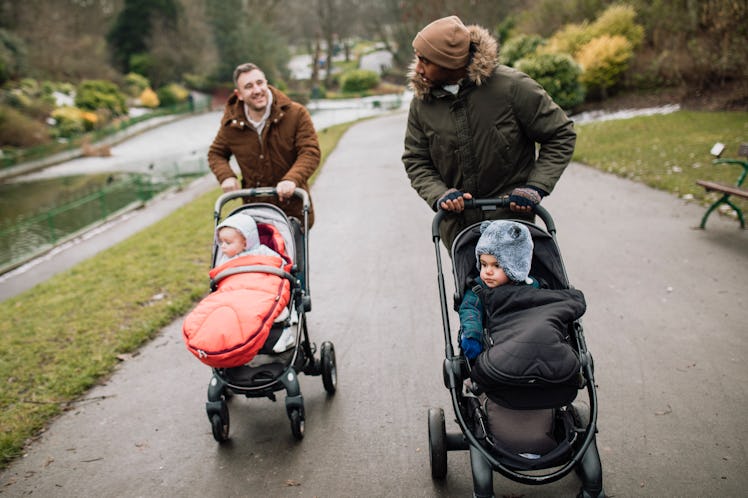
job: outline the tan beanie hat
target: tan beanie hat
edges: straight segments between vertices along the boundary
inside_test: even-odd
[[[413,48],[431,62],[448,69],[457,69],[467,66],[469,59],[470,32],[457,16],[449,16],[432,22],[418,33],[412,43]]]

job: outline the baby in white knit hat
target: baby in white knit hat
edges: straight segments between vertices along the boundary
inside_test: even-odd
[[[259,234],[255,220],[250,215],[243,213],[238,213],[228,217],[216,227],[216,241],[220,248],[223,255],[228,259],[241,255],[250,254],[280,256],[277,252],[263,244],[261,244]]]

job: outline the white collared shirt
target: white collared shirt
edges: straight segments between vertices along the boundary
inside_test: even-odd
[[[267,120],[270,114],[273,100],[272,92],[268,88],[267,92],[268,94],[266,110],[264,114],[260,121],[254,121],[251,119],[248,107],[246,103],[244,105],[244,111],[248,122],[256,129],[257,133],[261,136],[263,130]]]
[[[459,91],[460,87],[459,83],[455,84],[449,85],[443,85],[443,89],[448,92],[454,95],[457,95],[458,91]]]

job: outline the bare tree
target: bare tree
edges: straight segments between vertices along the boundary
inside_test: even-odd
[[[27,49],[29,76],[74,81],[89,78],[116,79],[117,75],[109,63],[106,43],[104,37],[107,29],[123,0],[74,0],[60,1],[28,0],[23,2],[13,2],[12,14],[14,18],[13,32],[25,42]]]
[[[345,39],[352,31],[352,27],[356,22],[359,13],[360,1],[332,0],[316,0],[316,13],[319,25],[319,32],[324,43],[326,52],[325,61],[325,86],[331,86],[334,66],[333,60],[341,41]]]

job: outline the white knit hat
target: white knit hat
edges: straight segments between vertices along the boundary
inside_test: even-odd
[[[525,281],[528,277],[530,269],[534,245],[528,228],[524,224],[505,220],[483,221],[480,226],[481,235],[477,243],[475,251],[478,269],[480,270],[479,255],[486,254],[494,256],[509,279],[516,282]]]
[[[256,223],[252,216],[244,212],[240,212],[224,219],[216,228],[216,240],[219,229],[226,227],[231,227],[241,232],[245,239],[246,243],[245,250],[250,250],[259,245],[260,243],[259,235]]]

